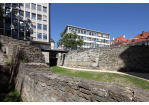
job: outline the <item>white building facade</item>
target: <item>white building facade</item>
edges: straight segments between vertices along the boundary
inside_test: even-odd
[[[88,48],[103,47],[110,47],[110,34],[97,31],[92,30],[79,27],[68,25],[67,25],[63,33],[65,34],[66,33],[72,33],[70,32],[74,31],[76,32],[78,36],[77,39],[81,39],[84,40],[84,45],[81,47]]]
[[[3,10],[4,8],[4,16],[8,18],[7,21],[5,18],[4,23],[4,30],[3,34],[6,36],[12,37],[16,39],[20,39],[24,40],[25,39],[30,39],[34,41],[49,42],[50,36],[50,8],[51,4],[47,3],[4,3]]]

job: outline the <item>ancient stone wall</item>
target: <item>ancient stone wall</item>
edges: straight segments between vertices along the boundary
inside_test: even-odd
[[[64,66],[78,68],[90,69],[103,70],[126,71],[134,71],[145,72],[149,72],[148,67],[149,69],[149,46],[131,46],[129,47],[124,47],[110,48],[94,49],[82,51],[72,51],[66,54],[63,54],[58,57],[58,65],[61,66],[63,65]]]
[[[0,36],[0,45],[1,43],[0,47],[1,45],[0,50],[0,58],[1,56],[0,64],[4,65],[11,61],[11,60],[13,56],[14,55],[15,55],[17,49],[19,49],[21,51],[22,57],[24,60],[25,58],[27,62],[45,63],[45,59],[43,54],[41,53],[41,49],[38,47],[30,45],[30,42],[21,40],[13,39],[13,38],[1,35]]]
[[[149,90],[144,90],[137,88],[121,86],[122,85],[113,84],[91,80],[63,75],[57,74],[52,73],[52,69],[50,69],[45,65],[40,65],[28,63],[25,64],[21,64],[19,72],[16,81],[16,90],[19,91],[19,92],[21,96],[24,101],[35,102],[120,102],[128,102],[149,101]]]

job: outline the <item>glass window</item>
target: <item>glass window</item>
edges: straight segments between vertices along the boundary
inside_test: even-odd
[[[13,21],[13,25],[17,26],[18,24],[18,20],[14,19]]]
[[[19,3],[20,6],[24,6],[24,3]]]
[[[74,31],[74,29],[71,30]]]
[[[93,31],[92,33],[92,37],[94,35]]]
[[[10,9],[11,8],[6,8],[6,14],[7,14],[11,12]]]
[[[84,31],[84,34],[86,34],[86,31]]]
[[[78,33],[80,33],[80,30],[78,30]]]
[[[75,29],[76,34],[77,33],[77,29]]]
[[[13,15],[17,15],[18,11],[19,10],[13,9],[12,13]]]
[[[87,30],[86,34],[89,35],[89,32]]]
[[[13,30],[13,35],[17,35],[18,34],[17,30]]]
[[[80,36],[78,36],[78,39],[80,39]]]
[[[22,21],[20,21],[20,26],[24,26],[24,22]]]
[[[47,25],[43,25],[43,30],[47,30]]]
[[[38,24],[38,29],[41,29],[41,24]]]
[[[41,11],[41,7],[42,6],[38,5],[38,10]]]
[[[32,9],[36,9],[36,4],[32,4]]]
[[[43,16],[43,21],[47,21],[47,16]]]
[[[38,33],[38,38],[42,38],[42,33]]]
[[[43,34],[43,39],[47,39],[47,34]]]
[[[94,38],[92,38],[92,41],[94,41]]]
[[[26,17],[30,17],[30,12],[26,12]]]
[[[101,34],[99,34],[99,37],[101,37]]]
[[[96,38],[94,38],[94,41],[96,41]]]
[[[98,42],[98,39],[95,40]]]
[[[83,30],[81,30],[81,34],[83,34]]]
[[[26,3],[26,7],[30,8],[30,3]]]
[[[38,20],[42,20],[42,16],[38,14],[37,13],[37,18]]]
[[[83,39],[83,36],[81,36],[81,39]]]
[[[86,37],[84,35],[84,40],[86,40]]]
[[[91,41],[91,38],[89,38],[89,41]]]
[[[20,11],[20,15],[23,16],[24,16],[24,11]]]
[[[71,32],[71,28],[69,28],[69,32]]]
[[[96,33],[94,33],[94,36],[96,36]]]
[[[43,12],[47,12],[47,7],[43,7]]]
[[[33,14],[32,12],[32,18],[36,19],[36,14]]]
[[[91,35],[91,32],[89,32],[89,35]]]
[[[32,23],[32,28],[36,28],[36,23]]]

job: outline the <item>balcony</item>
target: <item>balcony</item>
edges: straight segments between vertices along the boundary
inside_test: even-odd
[[[20,27],[20,31],[24,31],[24,26],[20,26],[19,29]]]
[[[7,7],[11,7],[11,3],[5,3],[6,8]]]
[[[2,16],[6,17],[11,18],[11,14],[9,13],[7,13]]]
[[[11,24],[5,24],[6,31],[7,30],[11,30]]]

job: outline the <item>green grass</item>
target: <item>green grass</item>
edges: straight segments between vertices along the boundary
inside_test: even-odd
[[[59,67],[55,66],[50,67],[54,70],[54,73],[62,74],[71,76],[76,77],[87,78],[85,79],[96,80],[102,82],[114,83],[119,84],[125,86],[131,86],[140,88],[144,89],[148,89],[149,91],[149,81],[144,80],[139,78],[127,75],[118,74],[114,73],[109,73],[97,72],[91,71],[93,72],[87,71],[83,72],[85,71],[72,70]]]
[[[6,86],[0,87],[0,102],[23,102],[19,94],[19,92],[15,91],[14,87],[11,85]]]

